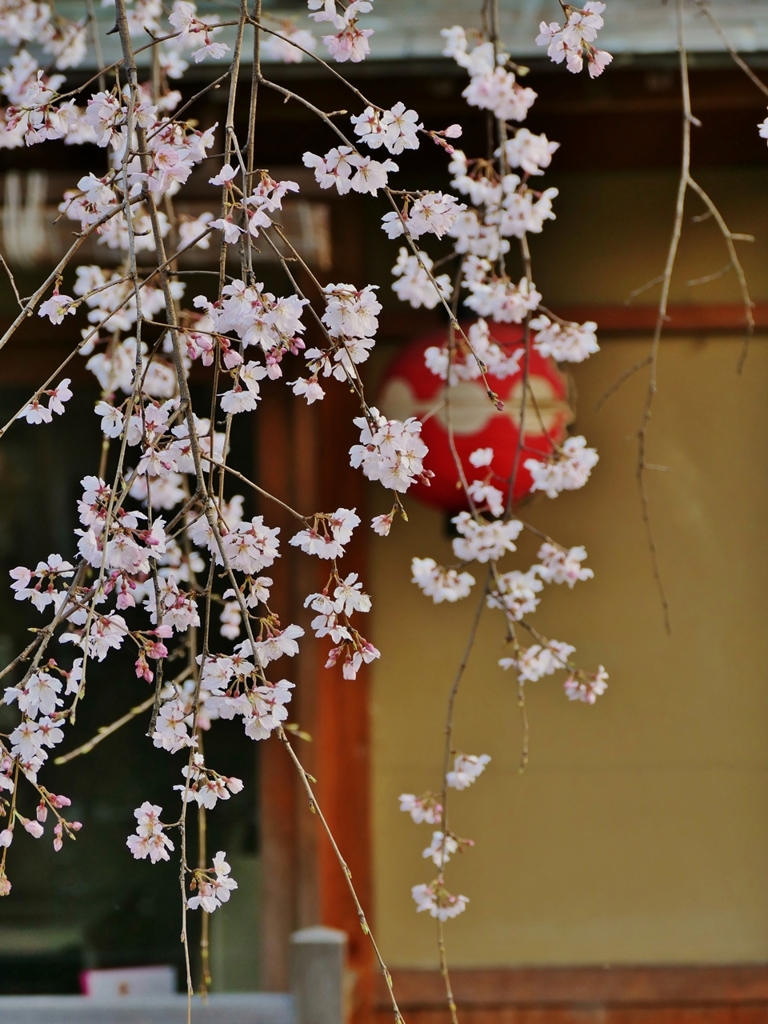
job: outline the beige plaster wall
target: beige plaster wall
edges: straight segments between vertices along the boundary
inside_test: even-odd
[[[643,382],[633,380],[597,414],[593,404],[609,383],[647,351],[647,339],[604,339],[601,355],[573,371],[579,394],[577,425],[602,456],[588,488],[553,501],[541,497],[526,508],[525,516],[565,544],[585,543],[596,578],[574,589],[549,588],[535,620],[543,633],[573,643],[585,667],[602,662],[610,672],[610,689],[594,708],[567,702],[559,676],[527,686],[532,755],[526,773],[518,774],[521,732],[513,680],[498,668],[503,630],[499,614],[487,611],[457,703],[456,746],[468,752],[487,752],[494,760],[473,789],[453,796],[452,822],[459,833],[477,841],[449,870],[450,887],[472,899],[466,914],[448,926],[449,957],[457,965],[732,962],[768,960],[768,631],[766,626],[768,474],[768,337],[755,339],[744,376],[735,375],[740,338],[665,339],[648,458],[670,469],[650,475],[649,492],[674,630],[669,638],[664,632],[640,518],[634,475],[636,429],[643,400]],[[444,705],[469,627],[474,602],[435,607],[408,582],[413,554],[451,561],[439,514],[410,502],[410,524],[398,523],[388,541],[374,539],[371,572],[374,640],[383,651],[373,676],[373,792],[377,929],[384,956],[394,967],[435,965],[435,922],[414,912],[409,887],[433,876],[421,854],[431,831],[398,812],[398,793],[439,787]],[[508,564],[527,568],[536,550],[526,542]]]
[[[542,181],[561,190],[554,203],[557,220],[547,223],[541,235],[530,237],[535,281],[550,304],[623,303],[634,290],[657,277],[663,269],[676,199],[677,175],[674,170],[649,170],[618,173],[548,173]],[[715,202],[732,232],[752,234],[754,241],[736,244],[754,302],[768,300],[768,156],[763,166],[693,170],[698,181]],[[699,223],[693,219],[706,209],[700,198],[689,192],[686,203],[684,228],[670,299],[672,303],[739,303],[738,283],[732,273],[690,287],[687,282],[711,275],[729,262],[719,229],[711,218]],[[637,304],[656,303],[659,292],[658,285],[638,295]]]

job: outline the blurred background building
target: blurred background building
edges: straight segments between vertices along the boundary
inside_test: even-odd
[[[662,270],[671,229],[681,142],[680,86],[672,5],[610,0],[602,42],[616,60],[596,82],[548,63],[532,44],[539,21],[557,17],[556,3],[500,0],[505,41],[531,68],[528,83],[540,94],[526,125],[562,143],[544,182],[558,187],[557,219],[531,240],[535,283],[557,314],[598,321],[602,352],[572,372],[577,396],[576,428],[600,451],[600,462],[583,492],[529,502],[525,517],[565,544],[585,543],[596,578],[572,592],[548,594],[537,616],[542,630],[574,644],[584,662],[607,665],[609,692],[592,708],[567,703],[557,682],[530,685],[531,758],[519,774],[521,735],[516,689],[497,666],[502,637],[492,618],[482,626],[457,705],[457,745],[493,756],[482,783],[454,800],[454,827],[477,844],[451,868],[451,885],[471,897],[470,909],[446,929],[458,1000],[470,1024],[755,1024],[768,1014],[768,632],[765,628],[768,400],[768,151],[755,126],[766,116],[766,99],[731,62],[711,27],[692,5],[687,17],[694,115],[693,169],[733,230],[756,236],[740,248],[758,322],[743,374],[738,375],[745,316],[732,272],[696,285],[728,262],[718,229],[691,198],[661,354],[658,397],[651,426],[649,496],[673,628],[666,636],[642,525],[635,476],[635,438],[646,391],[641,373],[596,412],[605,388],[648,352],[656,291],[628,297]],[[472,608],[433,606],[409,582],[413,555],[449,559],[447,526],[440,513],[406,499],[409,518],[385,541],[361,529],[347,560],[373,594],[372,637],[383,656],[354,683],[322,670],[323,646],[308,641],[296,666],[297,720],[314,738],[303,751],[411,1023],[438,1024],[445,1016],[433,921],[415,915],[410,886],[429,877],[421,853],[429,836],[398,811],[398,793],[439,787],[445,699],[468,632]],[[76,991],[81,968],[180,962],[175,866],[132,861],[124,847],[134,809],[143,798],[162,803],[178,773],[177,758],[152,749],[139,721],[85,757],[51,772],[50,786],[76,796],[83,833],[60,854],[28,842],[0,919],[0,992]],[[241,889],[212,920],[213,985],[221,990],[285,989],[288,937],[293,928],[324,922],[349,932],[354,1012],[361,1021],[390,1014],[340,871],[278,744],[253,744],[224,721],[204,741],[212,764],[247,781],[247,791],[209,816],[213,848],[226,848]],[[381,201],[322,193],[300,163],[303,151],[325,152],[333,143],[327,129],[302,107],[261,89],[256,164],[302,184],[301,198],[285,204],[285,229],[322,281],[381,282],[381,332],[367,375],[373,393],[390,359],[411,339],[441,328],[441,315],[403,307],[386,285],[399,247],[380,232]],[[70,366],[76,395],[57,429],[16,424],[0,444],[0,572],[72,547],[78,480],[96,466],[102,437],[91,411],[98,387],[79,359]],[[370,515],[386,511],[386,497],[345,465],[355,404],[341,394],[308,409],[273,388],[254,417],[237,417],[233,459],[292,504],[306,510],[353,504]],[[463,103],[464,72],[439,55],[442,25],[480,23],[474,5],[438,0],[377,0],[373,58],[343,71],[381,107],[404,99],[433,128],[462,123],[467,153],[485,149],[486,119]],[[62,191],[104,164],[102,151],[47,142],[45,149],[1,151],[2,249],[25,296],[68,243],[70,223],[54,222]],[[0,410],[8,417],[79,339],[80,316],[54,328],[35,317],[0,355]],[[77,719],[81,741],[146,696],[129,665],[103,671]],[[764,2],[714,3],[730,42],[768,79],[768,14]],[[351,106],[344,87],[313,64],[268,66],[268,75],[303,92],[328,112]],[[287,547],[275,573],[275,598],[285,621],[306,622],[300,600],[314,569]],[[403,187],[448,187],[443,152],[424,146],[401,163]],[[24,643],[26,619],[5,586],[0,589],[0,650],[9,655]],[[216,208],[205,164],[182,193],[181,213]],[[223,121],[226,88],[208,92],[190,113],[203,125]],[[259,266],[271,291],[285,289],[279,265],[262,252]],[[0,320],[15,316],[14,293],[0,274]],[[213,72],[198,67],[182,89],[192,96]],[[204,253],[182,264],[182,270],[207,266]]]

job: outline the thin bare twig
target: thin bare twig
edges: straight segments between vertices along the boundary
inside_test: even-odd
[[[708,20],[728,53],[736,64],[762,93],[768,97],[768,87],[752,70],[729,42],[719,22],[712,12],[708,0],[693,0]]]

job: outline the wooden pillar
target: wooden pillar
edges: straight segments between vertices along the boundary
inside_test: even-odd
[[[296,927],[295,887],[298,868],[296,822],[297,797],[294,768],[278,742],[270,739],[259,744],[259,807],[263,888],[262,987],[268,991],[287,991],[289,980],[289,936]],[[275,388],[267,388],[259,408],[257,427],[257,478],[266,490],[289,501],[292,487],[292,446],[289,397]],[[269,603],[287,617],[292,605],[289,567],[282,558],[269,570],[273,581]],[[292,527],[291,516],[276,504],[265,500],[260,509],[270,527],[280,526],[282,555],[291,550],[286,545]]]
[[[275,503],[264,500],[261,508],[270,526],[281,526],[281,557],[269,571],[274,581],[272,603],[284,626],[293,621],[305,629],[300,655],[280,668],[297,686],[288,717],[313,737],[310,743],[294,740],[300,760],[315,779],[318,799],[347,865],[369,922],[372,914],[372,873],[371,868],[368,673],[364,667],[356,680],[344,680],[340,666],[324,669],[330,641],[315,641],[308,624],[314,614],[303,608],[303,598],[327,583],[329,565],[288,546],[288,539],[302,526]],[[347,932],[350,968],[355,974],[354,1018],[361,1023],[371,1015],[373,998],[373,960],[368,939],[363,934],[344,874],[316,816],[311,814],[290,760],[276,739],[260,744],[262,845],[264,872],[264,987],[270,990],[287,989],[289,936],[292,930],[321,923]],[[310,407],[290,394],[289,389],[266,388],[257,416],[258,477],[263,486],[304,514],[355,506],[362,520],[340,566],[343,573],[357,572],[367,587],[366,560],[369,526],[364,515],[365,482],[360,472],[349,467],[348,450],[360,437],[351,420],[360,413],[356,398],[343,383],[328,380],[326,399]],[[334,269],[329,280],[366,285],[360,249],[360,222],[350,204],[344,203],[334,221]],[[361,632],[367,629],[366,617],[358,615]],[[308,345],[314,342],[312,327],[307,332]]]

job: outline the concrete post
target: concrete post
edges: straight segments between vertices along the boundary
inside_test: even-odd
[[[294,1000],[295,1024],[345,1024],[345,1001],[344,984],[346,960],[347,937],[345,932],[335,929],[316,925],[296,932],[291,935],[291,990]]]

